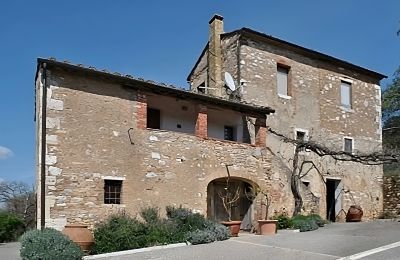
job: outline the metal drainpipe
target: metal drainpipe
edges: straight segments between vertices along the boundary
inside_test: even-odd
[[[41,134],[41,179],[40,177],[41,183],[41,203],[41,212],[40,210],[41,218],[41,219],[40,223],[42,231],[45,227],[45,188],[46,166],[46,114],[47,102],[46,67],[46,63],[43,63],[42,67],[43,69],[42,77],[43,89],[42,102],[41,125],[42,129]]]

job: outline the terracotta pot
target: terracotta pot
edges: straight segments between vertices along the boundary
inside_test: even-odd
[[[74,242],[80,246],[83,251],[89,251],[93,245],[94,243],[94,238],[91,232],[87,227],[89,227],[87,225],[77,224],[67,224],[62,232],[62,233],[66,235]]]
[[[363,211],[361,207],[357,205],[351,205],[349,209],[346,216],[346,222],[360,222],[363,215]]]
[[[277,220],[258,220],[258,222],[260,230],[260,234],[263,235],[274,235],[276,234],[277,226]]]
[[[241,221],[224,221],[220,223],[226,226],[230,229],[231,235],[233,237],[238,237],[238,234],[240,230]]]

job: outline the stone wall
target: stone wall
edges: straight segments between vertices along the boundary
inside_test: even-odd
[[[388,176],[384,176],[383,195],[384,208],[384,212],[387,213],[395,215],[400,215],[400,175],[390,175]]]
[[[146,93],[124,88],[119,85],[82,75],[72,74],[62,71],[54,70],[49,72],[49,105],[47,109],[46,202],[46,226],[62,229],[66,223],[85,223],[91,225],[104,219],[110,214],[123,210],[136,215],[142,207],[156,206],[162,209],[167,205],[184,206],[202,214],[207,214],[207,186],[214,179],[226,177],[227,173],[225,165],[229,164],[231,176],[265,188],[270,192],[272,199],[271,212],[282,207],[292,208],[293,204],[286,174],[277,165],[271,166],[271,153],[266,147],[207,138],[201,126],[206,124],[206,109],[199,104],[199,126],[195,135],[161,130],[146,129]],[[104,179],[117,178],[123,180],[121,204],[104,204]],[[265,143],[265,126],[263,134],[260,126],[258,139],[264,136],[261,144]],[[258,215],[256,203],[254,215]],[[40,176],[40,166],[36,174]],[[129,128],[134,129],[128,133]]]

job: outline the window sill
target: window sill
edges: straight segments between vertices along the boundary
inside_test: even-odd
[[[281,94],[278,94],[278,97],[289,100],[293,97]]]
[[[103,206],[108,207],[122,207],[123,208],[127,206],[124,204],[104,204],[103,202]]]
[[[355,112],[354,109],[348,107],[340,106],[340,109],[344,111],[354,113]]]

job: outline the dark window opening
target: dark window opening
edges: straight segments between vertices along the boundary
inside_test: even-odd
[[[310,186],[310,182],[308,181],[302,181],[302,182],[308,189]]]
[[[224,140],[236,141],[235,140],[234,135],[234,128],[230,126],[224,126]]]
[[[296,140],[303,142],[307,141],[306,140],[306,133],[301,131],[296,131]],[[305,147],[303,147],[298,151],[302,152],[306,151]]]
[[[122,180],[104,180],[104,204],[120,204],[121,202],[121,196],[122,184]]]
[[[354,152],[353,151],[353,140],[349,138],[344,138],[344,151],[350,153]]]
[[[202,83],[197,87],[197,91],[200,93],[205,93],[205,83],[204,82]]]
[[[147,128],[160,129],[160,110],[152,108],[147,108]]]

